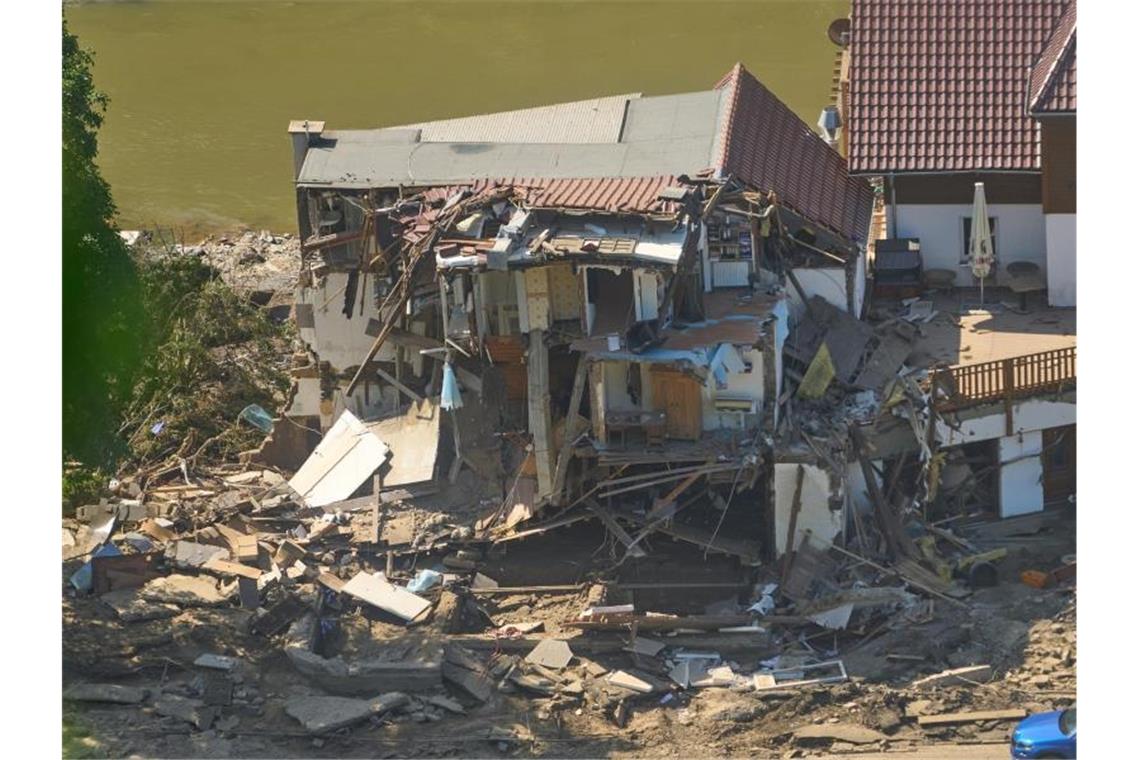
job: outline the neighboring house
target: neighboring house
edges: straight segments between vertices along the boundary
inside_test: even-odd
[[[303,261],[296,305],[298,330],[318,361],[297,370],[298,388],[283,429],[328,429],[346,409],[366,421],[401,414],[406,399],[439,398],[444,363],[453,370],[463,395],[480,399],[446,422],[442,434],[458,441],[436,447],[442,464],[454,448],[452,478],[462,462],[495,482],[510,483],[506,523],[525,518],[545,504],[565,504],[625,465],[661,471],[661,502],[652,507],[652,529],[756,562],[767,551],[771,528],[755,515],[770,514],[772,439],[780,418],[784,341],[807,300],[817,296],[851,316],[862,313],[873,192],[867,181],[849,177],[844,160],[739,64],[708,91],[652,97],[628,95],[374,130],[331,131],[315,120],[290,124]],[[661,519],[699,481],[726,502],[749,504],[719,536],[694,509],[693,523]],[[663,470],[689,466],[682,480]],[[614,483],[598,496],[624,492]]]
[[[948,0],[944,2],[914,2],[910,0],[853,0],[850,35],[839,104],[851,174],[884,177],[888,237],[920,239],[924,268],[953,271],[956,286],[976,285],[966,261],[974,182],[984,182],[991,216],[998,265],[988,283],[1006,285],[1008,264],[1031,261],[1043,272],[1050,306],[1076,306],[1076,150],[1076,0]]]

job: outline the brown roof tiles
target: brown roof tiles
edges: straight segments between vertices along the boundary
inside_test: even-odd
[[[873,192],[866,180],[849,176],[845,160],[739,63],[714,88],[727,89],[725,111],[720,120],[719,151],[713,155],[717,168],[765,191],[776,191],[779,201],[807,218],[860,243],[866,240],[873,203]]]
[[[1031,70],[1029,82],[1028,110],[1035,115],[1040,114],[1076,112],[1076,4],[1074,0],[1059,20],[1036,63]]]
[[[871,174],[888,172],[1039,170],[1040,153],[1037,126],[1025,107],[1029,74],[1070,0],[853,0],[852,16],[850,94],[847,122],[850,171]]]

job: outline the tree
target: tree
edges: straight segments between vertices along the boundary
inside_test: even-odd
[[[118,450],[116,430],[121,409],[129,395],[135,371],[148,337],[139,295],[139,281],[135,264],[115,225],[115,206],[108,186],[95,163],[98,149],[97,135],[109,99],[95,88],[91,71],[92,57],[68,30],[65,18],[62,27],[62,256],[63,435],[64,455],[92,465],[111,464]]]

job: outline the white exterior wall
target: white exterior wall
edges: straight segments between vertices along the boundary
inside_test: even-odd
[[[1076,307],[1076,286],[1077,262],[1076,255],[1076,214],[1045,214],[1046,232],[1048,297],[1049,305],[1057,307]]]
[[[296,292],[296,302],[300,304],[312,304],[315,327],[299,328],[299,335],[318,355],[322,361],[327,361],[335,370],[359,365],[374,341],[374,337],[365,334],[369,321],[377,316],[372,296],[372,277],[360,278],[365,287],[359,286],[352,316],[347,318],[343,313],[344,291],[349,273],[332,272],[319,280],[314,287],[299,287]],[[374,361],[393,361],[395,354],[392,345],[383,345]],[[361,315],[360,299],[365,298],[365,306]]]
[[[999,442],[999,457],[1001,462],[999,508],[1003,518],[1044,510],[1043,483],[1043,464],[1040,456],[1042,448],[1042,435],[1040,431],[1033,431],[1019,435],[1002,437]]]
[[[1013,429],[1015,434],[1076,424],[1076,403],[1033,399],[1013,404]],[[951,446],[1004,437],[1006,432],[1004,411],[982,417],[963,420],[957,431],[940,421],[936,423],[935,436],[942,446]]]
[[[967,266],[961,263],[965,242],[963,238],[963,219],[972,216],[972,203],[960,204],[897,204],[897,236],[901,238],[919,238],[924,269],[944,269],[958,273],[955,284],[961,288],[978,284]],[[992,204],[988,206],[989,215],[996,219],[996,253],[998,260],[997,284],[1004,284],[1004,267],[1014,261],[1028,261],[1038,264],[1043,272],[1047,270],[1045,217],[1040,204]],[[890,204],[887,205],[888,227],[892,222]]]
[[[847,312],[847,294],[845,270],[841,267],[833,268],[805,268],[792,270],[808,298],[819,296],[840,310]],[[789,285],[787,289],[793,315],[798,318],[803,315],[805,307],[800,298],[797,290]]]
[[[936,424],[936,437],[944,447],[987,440],[998,439],[999,460],[1001,464],[999,475],[999,513],[1003,518],[1044,510],[1042,446],[1042,430],[1076,424],[1076,403],[1048,401],[1034,399],[1015,404],[1013,408],[1013,427],[1015,435],[1005,436],[1006,426],[1004,411],[973,419],[962,420],[959,430],[954,430],[940,422]]]
[[[804,531],[811,529],[812,535],[827,545],[844,530],[844,509],[830,509],[831,486],[828,471],[809,464],[804,464],[804,476],[801,497],[801,506],[796,521],[793,549],[799,546]],[[797,463],[778,463],[774,464],[774,536],[777,557],[782,555],[785,550],[797,478]]]

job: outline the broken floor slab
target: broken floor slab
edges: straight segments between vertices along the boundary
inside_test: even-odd
[[[366,700],[332,696],[310,696],[293,698],[286,703],[285,712],[302,724],[306,731],[312,734],[324,734],[362,721],[374,715],[380,715],[408,703],[407,695],[397,692],[389,692],[371,700]]]
[[[212,578],[181,575],[176,574],[150,580],[140,591],[141,599],[153,602],[177,604],[184,607],[203,606],[214,606],[226,603],[228,596],[218,590],[216,582]]]
[[[140,597],[138,589],[121,589],[101,595],[99,599],[116,613],[117,617],[124,622],[136,622],[176,617],[181,611],[178,606],[171,604],[152,602]]]
[[[854,744],[870,744],[890,739],[886,735],[868,728],[854,724],[844,723],[835,723],[806,726],[796,729],[793,735],[798,742],[809,742],[819,740],[831,740],[842,741]]]
[[[574,656],[567,641],[556,639],[544,639],[525,657],[526,662],[557,670],[561,670],[567,666]]]

